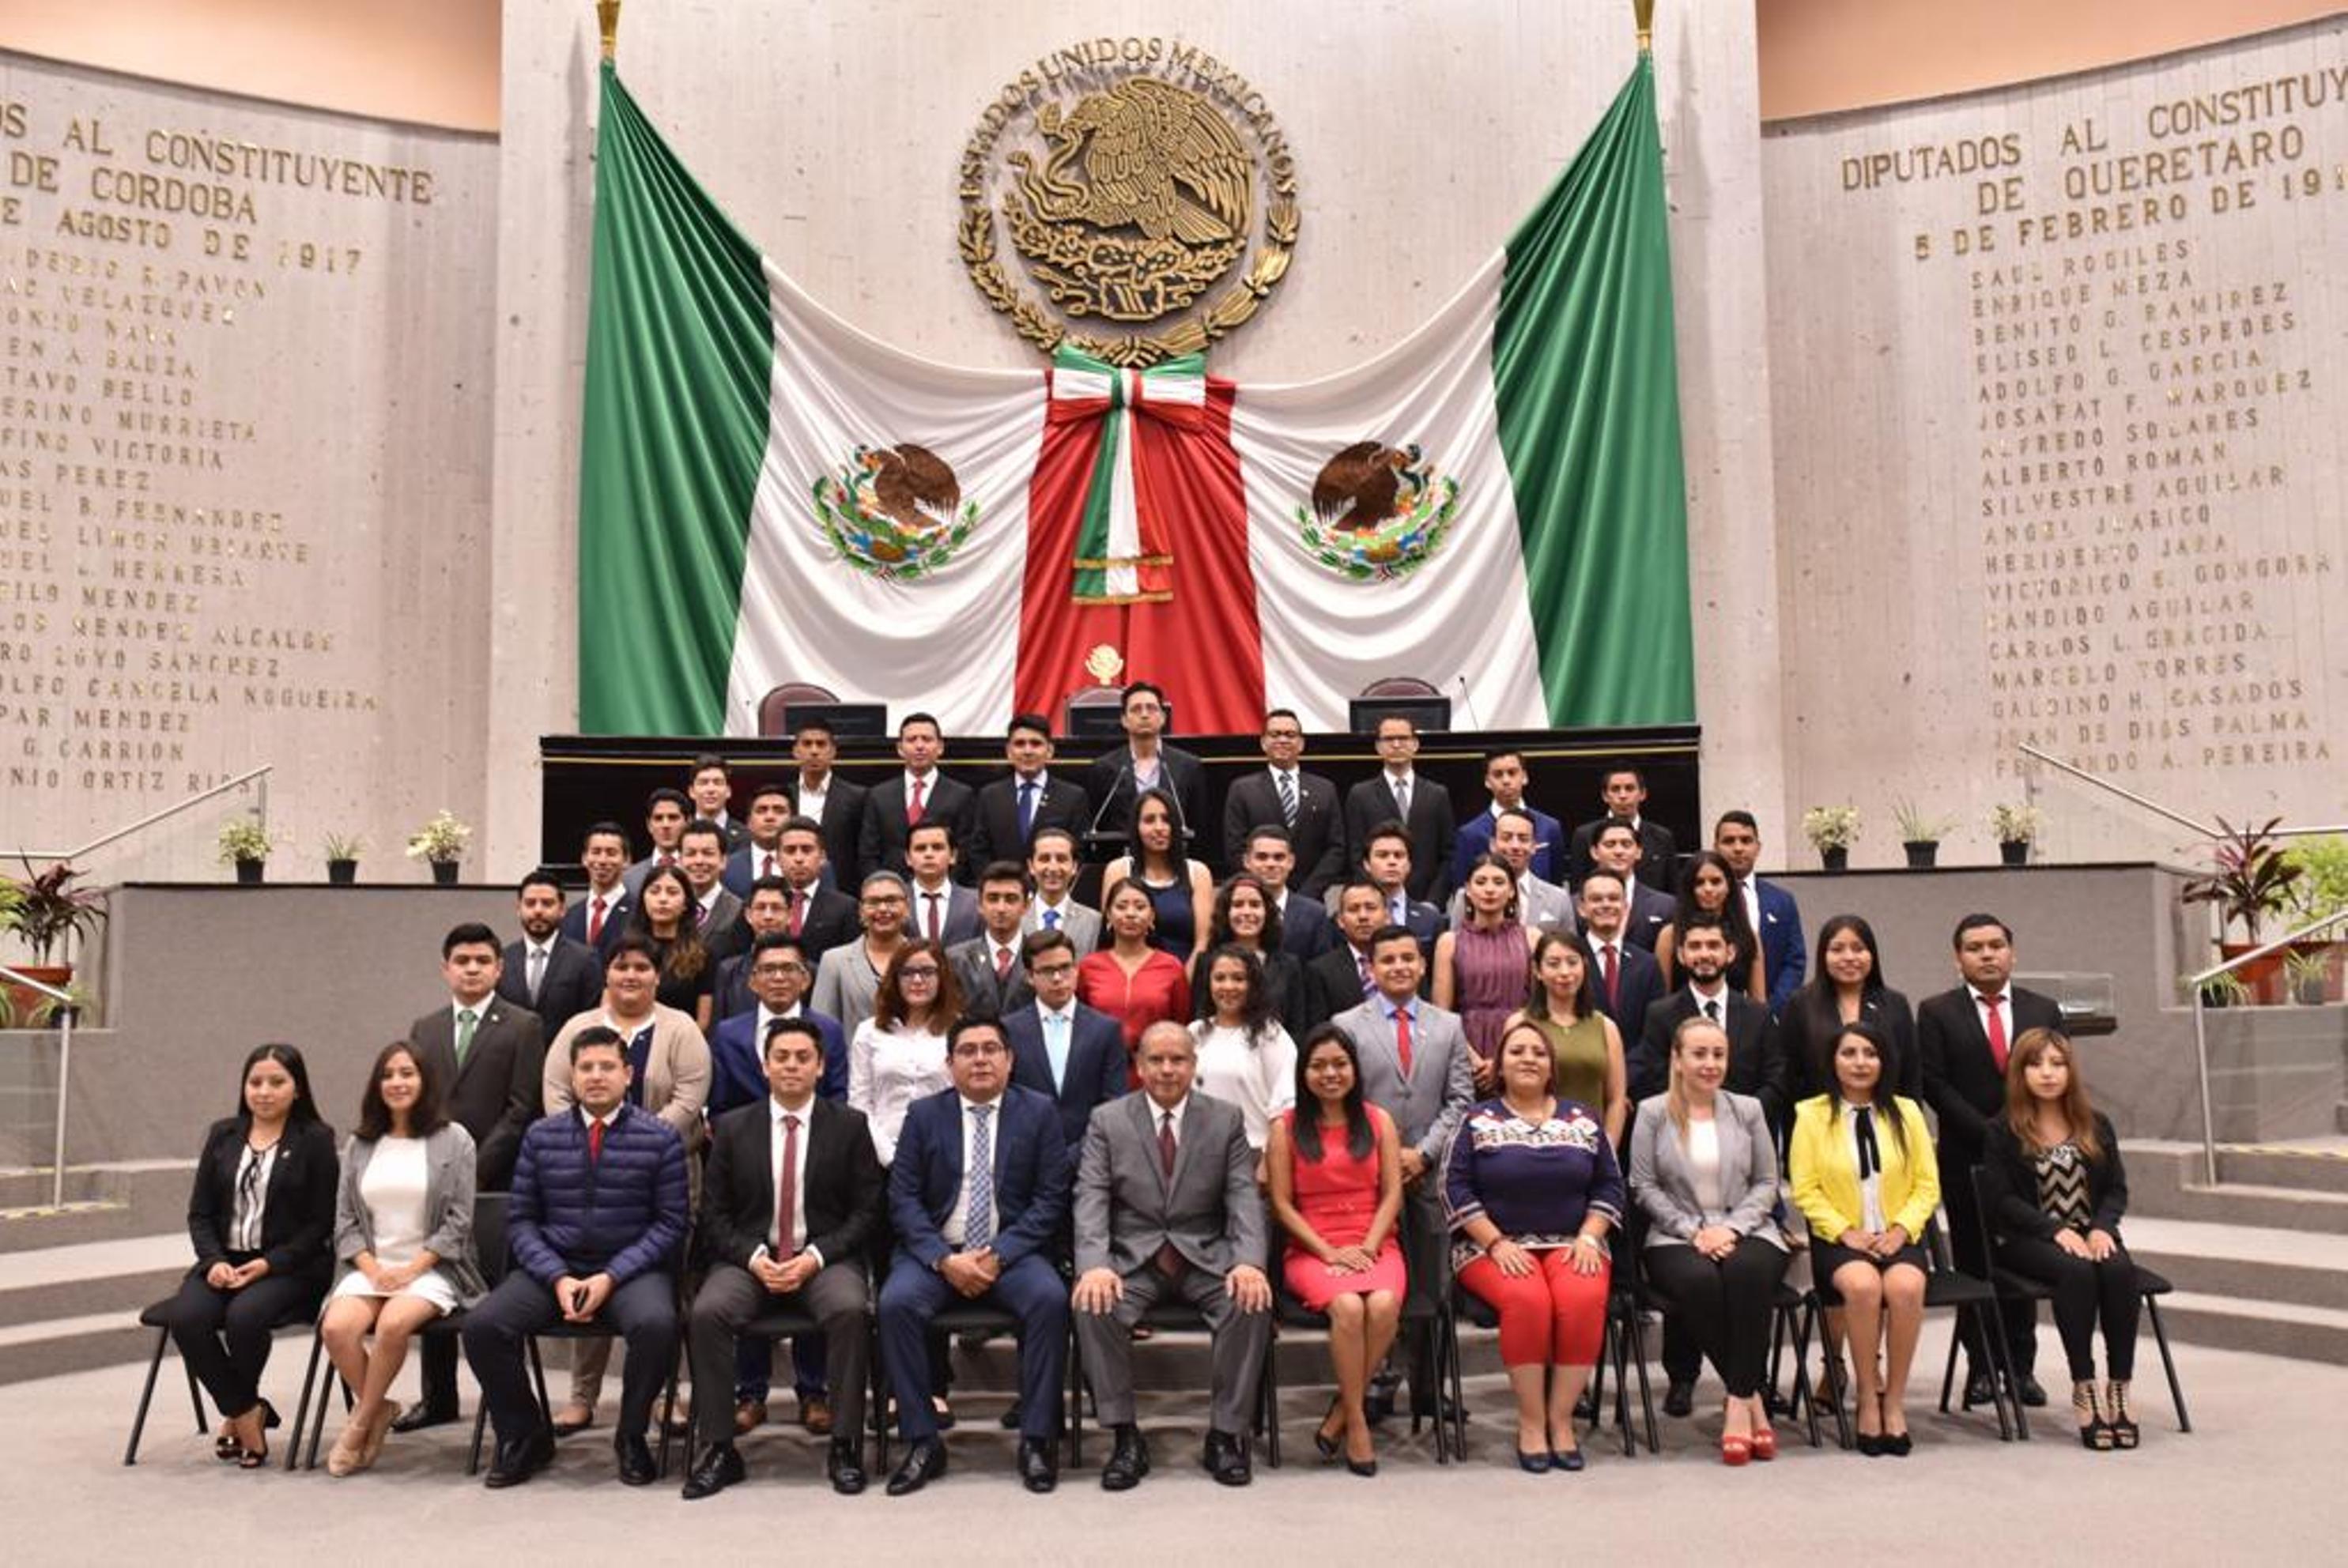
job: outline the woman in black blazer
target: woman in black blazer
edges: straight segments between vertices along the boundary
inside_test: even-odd
[[[1989,1124],[1982,1172],[1985,1216],[1995,1236],[1999,1264],[2052,1289],[2054,1314],[2073,1378],[2073,1405],[2084,1445],[2097,1450],[2137,1448],[2140,1431],[2127,1407],[2142,1286],[2117,1232],[2128,1201],[2126,1176],[2113,1124],[2092,1108],[2071,1041],[2057,1030],[2035,1027],[2021,1033],[2006,1064],[2006,1111]],[[2094,1330],[2101,1318],[2109,1379],[2099,1394],[2094,1373]]]
[[[1874,933],[1865,918],[1845,913],[1828,919],[1819,930],[1812,979],[1787,999],[1780,1021],[1787,1104],[1791,1105],[1836,1089],[1831,1056],[1845,1024],[1864,1021],[1874,1025],[1888,1037],[1891,1053],[1883,1065],[1885,1082],[1891,1092],[1923,1102],[1922,1072],[1913,1011],[1908,998],[1886,985]]]
[[[254,1049],[243,1065],[240,1110],[210,1128],[198,1165],[189,1206],[189,1228],[197,1260],[169,1309],[169,1327],[182,1357],[224,1417],[214,1451],[244,1469],[260,1469],[267,1460],[266,1430],[279,1425],[278,1414],[257,1391],[276,1325],[313,1316],[329,1281],[338,1166],[335,1134],[318,1115],[301,1053],[290,1044],[266,1044]]]

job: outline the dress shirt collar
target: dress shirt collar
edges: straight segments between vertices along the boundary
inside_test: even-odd
[[[1377,994],[1379,1004],[1385,1018],[1390,1021],[1399,1014],[1407,1014],[1416,1026],[1419,1017],[1419,999],[1415,994],[1398,1002],[1380,990]]]
[[[1040,1020],[1047,1020],[1056,1019],[1066,1024],[1072,1026],[1076,1009],[1076,999],[1072,996],[1069,1001],[1062,1007],[1056,1009],[1045,1006],[1039,1000],[1035,1004]]]
[[[476,1026],[486,1023],[490,1009],[496,999],[494,992],[477,1002],[469,1004],[452,996],[450,1005],[450,1013],[452,1023],[461,1023],[460,1015],[469,1009],[475,1016]]]
[[[1702,1004],[1708,1002],[1718,1003],[1725,1020],[1729,988],[1725,978],[1715,981],[1708,989],[1692,979],[1688,983],[1688,989],[1692,997],[1701,1008]]]
[[[1165,1106],[1143,1091],[1149,1113],[1151,1132],[1154,1136],[1170,1112],[1172,1119],[1174,1134],[1178,1143],[1181,1141],[1185,1122],[1185,1116],[1190,1096],[1188,1092],[1171,1107]]]
[[[770,1092],[767,1101],[771,1125],[778,1137],[785,1132],[783,1122],[786,1115],[798,1118],[803,1131],[811,1123],[813,1104],[815,1096],[811,1093],[806,1102],[795,1107],[786,1107]]]
[[[904,770],[901,775],[910,802],[915,784],[919,784],[923,792],[923,798],[925,810],[939,775],[937,770],[933,767],[926,773],[918,774],[910,769]]]
[[[964,1095],[958,1095],[963,1114],[966,1118],[975,1110],[983,1108],[999,1112],[1003,1106],[1004,1097],[1000,1094],[992,1101],[974,1101]]]
[[[607,1133],[627,1108],[624,1101],[600,1118],[590,1114],[582,1104],[575,1107],[582,1132],[599,1122],[603,1126]]]

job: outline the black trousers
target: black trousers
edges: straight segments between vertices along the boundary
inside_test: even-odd
[[[2099,1318],[2105,1339],[2109,1378],[2122,1381],[2132,1378],[2141,1293],[2137,1272],[2124,1247],[2101,1264],[2072,1255],[2051,1240],[2023,1236],[2000,1243],[1999,1259],[2010,1271],[2047,1286],[2053,1291],[2053,1310],[2073,1382],[2095,1378],[2094,1336]]]
[[[542,1419],[525,1364],[523,1341],[528,1336],[551,1328],[563,1320],[551,1289],[520,1271],[511,1273],[468,1314],[462,1332],[465,1351],[502,1445],[527,1437]],[[679,1334],[673,1277],[656,1270],[634,1277],[615,1289],[594,1321],[614,1330],[626,1344],[618,1435],[641,1435],[649,1424],[653,1403],[675,1361]]]
[[[1652,1246],[1642,1255],[1643,1265],[1654,1288],[1669,1299],[1673,1309],[1666,1320],[1666,1370],[1674,1381],[1694,1381],[1697,1353],[1711,1360],[1731,1398],[1748,1398],[1759,1392],[1770,1341],[1775,1294],[1789,1264],[1786,1252],[1757,1237],[1746,1235],[1725,1260],[1715,1262],[1688,1245]],[[1684,1376],[1671,1364],[1669,1343],[1673,1327],[1680,1329],[1689,1349]]]
[[[1941,1154],[1941,1187],[1950,1223],[1952,1252],[1960,1269],[1984,1280],[1989,1277],[1989,1261],[1982,1249],[1982,1231],[1970,1173],[1979,1156],[1943,1143]],[[2035,1304],[2030,1300],[2001,1300],[1997,1308],[2016,1376],[2030,1374],[2035,1362]],[[1992,1366],[1986,1345],[1981,1338],[1982,1314],[1967,1312],[1965,1339],[1969,1367],[1973,1372],[1986,1374]]]
[[[689,1320],[689,1354],[697,1394],[694,1409],[696,1436],[705,1443],[729,1442],[734,1437],[732,1408],[716,1393],[740,1366],[744,1350],[769,1351],[771,1341],[742,1338],[738,1331],[777,1301],[803,1307],[826,1327],[826,1335],[800,1335],[799,1340],[838,1341],[832,1360],[839,1374],[834,1431],[851,1440],[861,1432],[866,1380],[868,1278],[860,1259],[827,1264],[794,1296],[774,1297],[747,1270],[727,1262],[713,1266],[695,1296]]]
[[[169,1329],[179,1352],[225,1419],[242,1416],[259,1403],[258,1383],[271,1353],[274,1327],[314,1315],[326,1286],[316,1276],[270,1274],[234,1292],[214,1289],[198,1270],[188,1275],[169,1308]],[[237,1265],[248,1260],[250,1255],[231,1257]]]

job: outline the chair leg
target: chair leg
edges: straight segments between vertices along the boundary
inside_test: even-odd
[[[191,1406],[196,1433],[200,1437],[206,1435],[208,1429],[204,1415],[201,1392],[197,1382],[192,1368],[181,1360]]]
[[[314,1327],[313,1341],[305,1367],[294,1417],[288,1440],[284,1468],[289,1474],[297,1468],[304,1435],[309,1426],[314,1401],[323,1403],[328,1392],[320,1374],[323,1358],[323,1335]],[[324,1363],[328,1377],[334,1372],[330,1363]]]
[[[1082,1467],[1083,1399],[1084,1376],[1080,1342],[1076,1332],[1073,1314],[1071,1314],[1066,1365],[1069,1386],[1068,1397],[1073,1409],[1066,1425],[1066,1460],[1068,1469],[1075,1470]]]
[[[1623,1326],[1610,1311],[1601,1339],[1600,1357],[1601,1366],[1611,1358],[1615,1374],[1615,1419],[1626,1458],[1636,1457],[1636,1442],[1629,1402],[1628,1335]]]
[[[1780,1307],[1776,1310],[1773,1330],[1773,1359],[1776,1358],[1789,1338],[1792,1343],[1795,1363],[1792,1394],[1786,1406],[1788,1418],[1803,1421],[1809,1446],[1815,1449],[1823,1446],[1816,1399],[1808,1385],[1806,1373],[1806,1318],[1797,1316],[1797,1308]],[[1773,1371],[1772,1379],[1774,1387],[1777,1374]]]
[[[1827,1378],[1840,1447],[1847,1450],[1855,1449],[1854,1431],[1849,1415],[1846,1409],[1848,1395],[1839,1358],[1833,1353],[1826,1330],[1824,1304],[1813,1295],[1807,1308],[1810,1321],[1816,1328],[1822,1356],[1822,1368]]]
[[[169,1344],[169,1328],[158,1327],[155,1347],[136,1410],[122,1462],[126,1467],[135,1464],[162,1358]]]
[[[1598,1432],[1602,1423],[1608,1359],[1606,1341],[1602,1337],[1600,1355],[1593,1367],[1592,1377],[1589,1390],[1591,1413],[1587,1432],[1593,1436]],[[1612,1332],[1611,1322],[1606,1331],[1609,1336]]]
[[[1647,1363],[1643,1317],[1634,1307],[1631,1318],[1632,1361],[1636,1373],[1648,1450],[1651,1454],[1660,1454],[1658,1429]]]
[[[870,1422],[877,1456],[876,1473],[885,1476],[891,1468],[891,1427],[888,1411],[888,1380],[877,1341],[877,1329],[867,1327],[875,1336],[869,1359],[870,1385],[869,1402],[870,1412]]]
[[[677,1337],[665,1383],[665,1394],[659,1416],[660,1437],[656,1455],[656,1475],[664,1481],[669,1474],[672,1442],[673,1416],[677,1398],[685,1348],[685,1337],[681,1333]]]
[[[1281,1468],[1280,1395],[1277,1366],[1278,1331],[1276,1323],[1266,1344],[1260,1382],[1260,1404],[1259,1420],[1263,1431],[1266,1463],[1272,1471]]]
[[[2193,1430],[2170,1347],[2156,1297],[2146,1296],[2144,1305],[2157,1345],[2181,1432],[2188,1434]]]
[[[1973,1312],[1981,1323],[1992,1364],[1993,1399],[2002,1441],[2014,1441],[2006,1399],[2011,1394],[2015,1407],[2019,1409],[2019,1391],[2006,1351],[2002,1325],[1993,1307],[1982,1306],[1959,1309],[1960,1327],[1966,1311]]]
[[[487,1403],[477,1399],[477,1412],[472,1430],[466,1473],[469,1477],[479,1474],[484,1448],[488,1414]]]
[[[1945,1415],[1950,1411],[1959,1350],[1963,1338],[1964,1309],[1959,1309],[1956,1327],[1951,1341],[1939,1402],[1939,1411]]]
[[[526,1336],[525,1342],[539,1407],[540,1419],[551,1429],[552,1409],[545,1378],[539,1343],[535,1336]]]

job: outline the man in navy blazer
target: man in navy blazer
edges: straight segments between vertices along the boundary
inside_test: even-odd
[[[1788,999],[1803,982],[1807,957],[1797,905],[1791,892],[1756,875],[1761,845],[1755,816],[1741,809],[1723,813],[1715,828],[1714,848],[1728,865],[1746,906],[1749,924],[1761,938],[1767,987],[1767,1002],[1773,1017],[1781,1015]]]
[[[1628,939],[1625,925],[1627,913],[1622,879],[1611,871],[1594,868],[1581,882],[1577,905],[1584,937],[1591,950],[1594,965],[1591,979],[1599,1009],[1613,1020],[1627,1048],[1643,1038],[1646,1011],[1664,994],[1660,966],[1650,952]]]
[[[581,901],[565,911],[560,929],[563,936],[595,949],[600,962],[608,959],[611,948],[624,931],[634,907],[633,897],[624,882],[631,845],[625,827],[614,821],[599,821],[585,830],[580,861],[589,879]]]
[[[1058,1108],[1064,1138],[1071,1150],[1079,1149],[1093,1108],[1125,1093],[1128,1062],[1121,1029],[1114,1019],[1076,1000],[1077,958],[1072,941],[1064,932],[1040,931],[1027,934],[1021,949],[1034,999],[1003,1016],[1004,1031],[1013,1054],[1012,1082],[1051,1098]]]
[[[778,782],[760,785],[753,794],[744,825],[747,840],[729,854],[720,876],[723,886],[747,904],[753,885],[762,877],[782,876],[779,836],[793,810],[788,791]]]
[[[712,1079],[705,1112],[712,1121],[733,1108],[755,1102],[769,1091],[764,1066],[764,1042],[768,1026],[777,1020],[804,1018],[817,1028],[823,1042],[823,1062],[817,1091],[821,1099],[845,1102],[849,1072],[844,1032],[838,1020],[801,1005],[811,979],[802,950],[786,931],[763,935],[745,959],[754,1002],[752,1008],[720,1020],[711,1034]]]
[[[948,1063],[954,1088],[913,1102],[905,1116],[890,1175],[890,1211],[898,1243],[879,1304],[879,1340],[909,1452],[886,1486],[891,1496],[913,1492],[945,1473],[946,1455],[932,1407],[927,1334],[936,1312],[957,1300],[1001,1307],[1018,1319],[1022,1424],[1017,1461],[1023,1482],[1031,1492],[1051,1491],[1057,1479],[1053,1437],[1063,1383],[1070,1318],[1068,1290],[1052,1259],[1054,1245],[1070,1214],[1072,1174],[1057,1108],[1045,1096],[1010,1083],[1012,1055],[999,1021],[964,1017],[949,1035]]]
[[[1057,826],[1082,835],[1090,822],[1092,804],[1083,785],[1049,769],[1055,752],[1048,719],[1025,712],[1010,721],[1004,755],[1013,771],[1008,776],[990,782],[977,790],[971,811],[970,835],[963,856],[967,873],[975,873],[995,861],[1026,861],[1036,829]]]
[[[1314,892],[1290,886],[1297,864],[1293,840],[1285,828],[1274,824],[1259,825],[1248,832],[1241,859],[1241,866],[1265,883],[1281,915],[1282,948],[1304,964],[1333,948],[1340,939],[1325,902]]]
[[[1524,798],[1529,776],[1521,752],[1502,749],[1487,754],[1484,779],[1489,800],[1485,809],[1458,825],[1450,877],[1454,887],[1464,886],[1469,866],[1477,856],[1490,851],[1496,822],[1503,810],[1519,811],[1531,819],[1536,834],[1529,866],[1530,874],[1549,883],[1562,885],[1567,855],[1563,826],[1558,819],[1532,807]]]
[[[532,1012],[557,1030],[574,1015],[600,1005],[603,987],[602,955],[561,932],[565,914],[563,891],[557,876],[541,868],[524,876],[516,890],[521,938],[505,948],[496,993],[510,1002]]]

